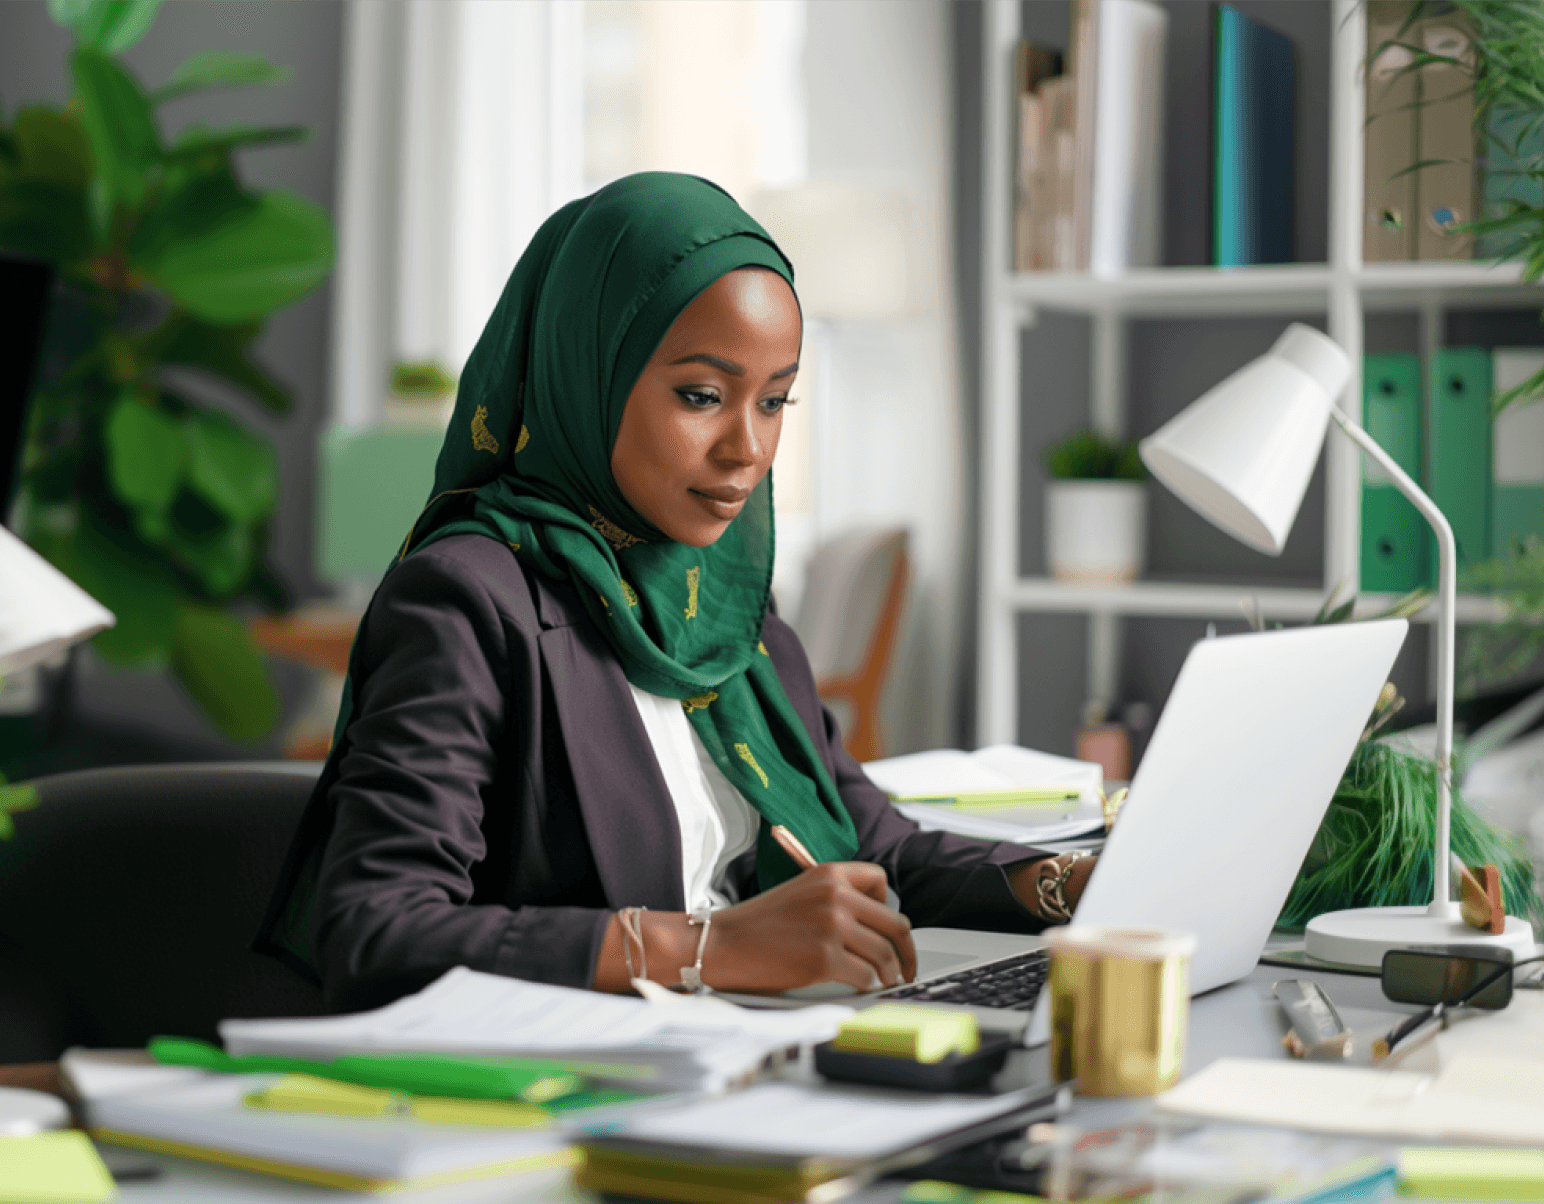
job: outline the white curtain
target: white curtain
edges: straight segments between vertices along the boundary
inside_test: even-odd
[[[521,250],[546,215],[582,191],[582,12],[578,0],[349,0],[340,181],[339,248],[335,300],[334,423],[348,428],[374,425],[384,410],[391,364],[398,360],[436,360],[458,375]]]

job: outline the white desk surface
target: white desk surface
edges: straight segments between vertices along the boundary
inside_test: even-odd
[[[126,1204],[289,1204],[302,1201],[335,1204],[366,1200],[422,1204],[588,1204],[597,1198],[569,1187],[567,1171],[554,1171],[413,1192],[394,1192],[384,1196],[356,1195],[169,1156],[121,1151],[162,1168],[157,1179],[121,1182],[119,1198]],[[1344,1019],[1366,1046],[1411,1010],[1384,1001],[1376,978],[1323,973],[1297,968],[1259,966],[1245,979],[1192,1000],[1185,1073],[1193,1073],[1222,1056],[1286,1057],[1280,1043],[1285,1028],[1271,984],[1285,978],[1313,978],[1324,985]],[[1132,1119],[1149,1107],[1148,1101],[1079,1099],[1075,1114],[1084,1124],[1118,1124]],[[1003,1077],[1021,1078],[1044,1077],[1048,1052],[1043,1048],[1016,1054]],[[875,1204],[899,1197],[899,1187],[881,1185],[851,1201]]]

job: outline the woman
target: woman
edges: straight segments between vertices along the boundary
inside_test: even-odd
[[[334,749],[304,817],[257,945],[321,979],[331,1007],[373,1007],[423,985],[454,965],[549,982],[624,991],[636,973],[673,986],[700,961],[702,980],[719,989],[773,991],[824,981],[895,984],[916,972],[909,923],[1035,931],[1076,899],[1091,863],[1052,860],[1035,850],[918,831],[863,776],[820,703],[799,641],[768,605],[773,549],[770,469],[803,334],[790,265],[764,232],[719,188],[693,177],[650,172],[621,180],[557,212],[532,239],[466,367],[431,498],[360,626]],[[781,824],[820,864],[803,872],[770,832]],[[886,906],[887,886],[898,892],[902,913]]]

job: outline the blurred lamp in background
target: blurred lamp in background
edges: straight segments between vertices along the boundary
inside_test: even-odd
[[[29,668],[115,624],[114,616],[2,525],[0,528],[0,677]]]
[[[1140,444],[1140,455],[1154,476],[1201,515],[1243,543],[1272,556],[1282,553],[1331,420],[1379,466],[1435,529],[1439,551],[1436,639],[1437,677],[1437,809],[1434,846],[1434,892],[1430,906],[1365,908],[1326,913],[1308,923],[1305,944],[1307,954],[1328,962],[1378,967],[1387,948],[1475,941],[1532,951],[1532,928],[1523,920],[1508,916],[1504,934],[1487,937],[1464,924],[1450,893],[1450,781],[1453,732],[1456,546],[1450,525],[1436,505],[1374,440],[1334,405],[1350,378],[1350,362],[1342,347],[1316,329],[1294,322],[1267,352],[1225,379]]]

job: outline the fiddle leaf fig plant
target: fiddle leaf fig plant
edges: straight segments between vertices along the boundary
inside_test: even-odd
[[[252,349],[270,316],[315,290],[332,270],[335,243],[328,213],[299,195],[251,188],[242,181],[235,155],[244,149],[303,139],[303,127],[188,126],[168,139],[159,112],[167,102],[211,88],[274,85],[287,74],[265,59],[216,51],[197,53],[152,91],[119,59],[152,25],[160,0],[48,0],[51,16],[75,35],[68,62],[73,96],[64,109],[31,104],[0,120],[0,252],[49,261],[59,276],[51,321],[51,365],[34,397],[22,467],[21,527],[32,545],[116,614],[117,625],[94,640],[106,662],[146,670],[170,670],[218,728],[239,741],[261,741],[277,724],[281,703],[263,657],[233,609],[250,598],[281,606],[285,594],[267,560],[268,537],[280,485],[271,443],[201,393],[211,380],[273,414],[289,410],[291,393],[254,358]]]

